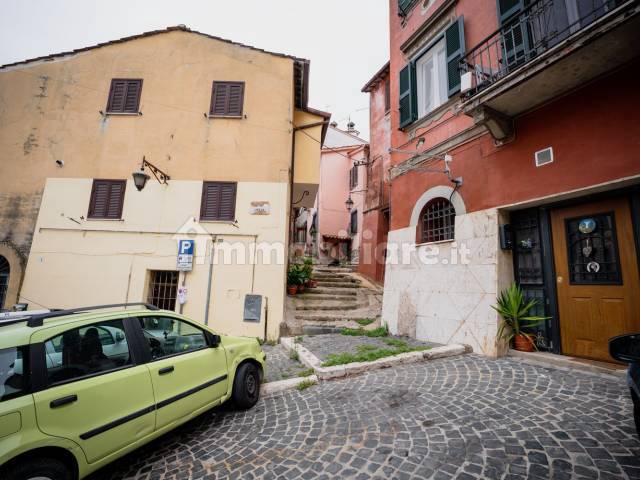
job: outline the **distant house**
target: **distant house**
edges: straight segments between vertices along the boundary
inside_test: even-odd
[[[308,253],[314,255],[320,263],[326,264],[337,261],[348,263],[357,264],[362,230],[364,196],[366,180],[366,161],[368,157],[368,143],[359,137],[352,123],[345,132],[334,123],[329,126],[321,154],[320,183],[314,208],[306,214],[308,234],[305,238]]]
[[[243,45],[178,26],[0,67],[0,155],[3,163],[0,179],[0,309],[21,301],[33,308],[55,308],[123,302],[147,302],[181,312],[224,333],[276,338],[283,318],[287,251],[290,239],[292,202],[301,198],[296,207],[313,207],[320,174],[320,152],[330,115],[307,107],[309,60]],[[178,240],[195,239],[196,250],[192,270],[184,272],[177,269]],[[265,297],[261,322],[243,321],[245,295],[254,294]],[[135,188],[132,172],[149,176],[143,189]],[[187,289],[181,305],[176,292],[181,286]],[[271,263],[261,258],[272,254]]]

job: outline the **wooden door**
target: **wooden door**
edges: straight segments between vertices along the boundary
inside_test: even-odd
[[[608,339],[616,335],[640,331],[640,280],[628,198],[620,197],[597,202],[554,210],[551,215],[554,253],[559,310],[559,318],[562,350],[564,354],[612,362],[608,352]]]

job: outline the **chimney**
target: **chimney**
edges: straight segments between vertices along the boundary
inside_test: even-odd
[[[347,132],[356,136],[358,136],[360,132],[355,129],[355,123],[351,121],[349,121],[347,125]]]

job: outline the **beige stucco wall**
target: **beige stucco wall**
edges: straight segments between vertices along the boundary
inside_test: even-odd
[[[202,182],[173,180],[166,186],[150,182],[141,193],[128,181],[121,221],[81,220],[88,206],[92,183],[92,179],[49,179],[46,185],[22,292],[22,300],[30,302],[30,307],[64,308],[83,305],[146,301],[149,270],[176,270],[177,240],[191,238],[196,239],[196,257],[193,271],[187,274],[185,284],[189,290],[183,313],[199,321],[204,322],[211,247],[214,234],[216,249],[213,268],[209,324],[222,333],[263,337],[265,327],[264,316],[260,324],[243,322],[244,296],[251,292],[268,298],[268,336],[276,339],[283,316],[283,302],[285,290],[286,253],[270,263],[258,261],[253,265],[252,247],[255,243],[284,252],[286,239],[288,184],[278,182],[238,182],[236,208],[237,225],[218,222],[198,222]],[[268,201],[272,207],[269,215],[250,215],[251,201]],[[231,258],[229,246],[241,256]]]
[[[33,62],[0,70],[0,240],[18,255],[28,256],[34,226],[46,178],[128,178],[144,157],[178,180],[215,180],[288,182],[291,159],[291,123],[293,119],[293,60],[183,31],[172,31],[45,61]],[[244,119],[211,119],[207,117],[213,80],[245,81]],[[140,106],[142,115],[103,115],[112,78],[143,78]],[[56,165],[56,159],[65,162],[63,167]]]
[[[295,153],[293,202],[297,202],[295,206],[309,208],[313,207],[317,195],[320,176],[320,162],[322,138],[322,125],[299,129],[295,134]],[[298,128],[324,121],[324,117],[300,110],[294,110],[294,125]]]

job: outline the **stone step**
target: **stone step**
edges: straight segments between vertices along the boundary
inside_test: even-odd
[[[324,304],[318,304],[310,305],[305,303],[296,305],[296,311],[307,311],[311,312],[318,311],[339,311],[354,310],[360,307],[357,303],[331,303],[327,302]]]
[[[314,267],[313,271],[319,273],[337,273],[341,274],[348,273],[352,273],[356,270],[355,269],[350,267]]]
[[[302,300],[335,300],[338,298],[343,299],[352,298],[357,296],[357,291],[353,289],[348,289],[344,291],[336,291],[332,289],[324,289],[317,288],[313,289],[306,289],[304,294],[298,294],[295,298]]]
[[[299,320],[318,322],[329,322],[352,321],[358,319],[371,317],[372,316],[365,313],[358,313],[347,311],[342,311],[329,310],[316,313],[310,312],[304,312],[296,313],[295,317]]]
[[[317,287],[321,287],[323,288],[327,287],[331,288],[335,287],[336,288],[351,288],[353,289],[360,288],[359,282],[355,282],[333,281],[317,281]]]
[[[356,279],[347,274],[336,274],[318,273],[314,273],[313,275],[313,279],[318,280],[322,280],[326,279],[335,280],[358,281]]]

